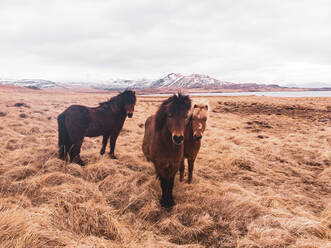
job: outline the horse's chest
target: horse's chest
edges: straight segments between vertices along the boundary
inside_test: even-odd
[[[182,157],[184,152],[184,148],[182,145],[180,146],[175,145],[177,146],[175,147],[164,146],[159,149],[158,148],[156,154],[155,152],[156,157],[160,160],[166,161],[172,163],[174,163],[180,161]]]
[[[199,151],[200,147],[200,143],[198,142],[196,142],[192,141],[192,142],[185,143],[184,153],[185,157],[190,158],[192,158],[196,156],[196,155]]]

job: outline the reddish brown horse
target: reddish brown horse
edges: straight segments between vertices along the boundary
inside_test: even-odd
[[[127,90],[108,100],[110,101],[100,103],[98,107],[89,107],[78,105],[72,105],[57,117],[58,122],[59,140],[58,138],[59,152],[59,157],[64,160],[65,160],[69,152],[70,160],[83,166],[86,164],[80,159],[80,150],[85,136],[92,137],[103,136],[102,147],[100,153],[104,154],[108,139],[110,138],[110,157],[115,159],[115,146],[117,138],[127,116],[131,119],[136,101],[135,91]]]
[[[184,143],[184,156],[181,163],[180,170],[180,181],[184,180],[183,179],[185,166],[184,165],[184,161],[186,157],[188,161],[188,183],[192,183],[192,178],[194,163],[198,153],[200,149],[202,136],[204,131],[206,127],[207,115],[208,105],[204,104],[195,104],[192,110],[191,110],[185,126]]]
[[[163,207],[171,207],[175,204],[172,193],[175,176],[178,170],[183,156],[184,148],[183,144],[184,136],[185,119],[192,103],[189,96],[179,94],[172,96],[163,102],[157,111],[155,115],[149,117],[145,123],[145,133],[142,147],[144,155],[145,155],[148,161],[152,161],[155,167],[157,175],[160,180],[162,191],[162,196],[160,202]]]

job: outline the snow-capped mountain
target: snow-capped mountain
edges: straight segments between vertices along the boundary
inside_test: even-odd
[[[154,80],[147,79],[133,80],[119,79],[115,79],[117,80],[113,80],[98,82],[90,82],[85,84],[85,85],[89,85],[91,88],[96,89],[116,90],[126,89],[127,88],[136,89],[140,89],[149,88],[154,81]]]
[[[45,88],[76,88],[74,87],[110,90],[120,90],[128,88],[134,89],[163,88],[201,88],[205,89],[222,88],[231,86],[233,83],[226,82],[222,81],[212,78],[207,75],[193,74],[186,76],[176,73],[172,73],[162,78],[157,80],[145,79],[136,80],[118,79],[99,81],[54,82],[46,80],[36,79],[10,80],[0,80],[0,84],[8,84],[17,86],[21,86],[38,89]]]
[[[222,81],[212,78],[207,75],[195,74],[193,74],[186,76],[176,73],[173,73],[169,74],[165,77],[156,81],[150,85],[153,88],[219,88],[227,86],[233,85],[233,83]]]
[[[4,84],[9,85],[19,86],[37,89],[46,88],[53,88],[62,87],[61,85],[52,81],[40,79],[30,79],[12,80],[5,80],[1,79],[0,82],[0,84]]]

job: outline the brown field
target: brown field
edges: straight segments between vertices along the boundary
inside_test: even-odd
[[[85,168],[59,160],[57,152],[57,115],[72,104],[82,104],[93,107],[109,98],[109,94],[33,91],[26,88],[0,87],[0,247],[252,247],[309,247],[324,248],[331,247],[331,98],[297,98],[243,97],[194,97],[192,101],[209,101],[210,108],[206,131],[195,166],[192,184],[180,183],[177,175],[175,182],[174,195],[177,205],[170,211],[160,208],[159,201],[161,191],[152,164],[146,161],[141,150],[145,119],[154,112],[164,97],[138,97],[134,117],[127,120],[117,142],[116,153],[118,160],[112,160],[106,155],[100,156],[101,138],[85,138],[81,154],[88,164]],[[15,107],[15,103],[24,103],[23,107]]]

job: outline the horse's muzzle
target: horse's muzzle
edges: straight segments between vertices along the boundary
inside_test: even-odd
[[[173,135],[172,138],[173,142],[177,145],[179,145],[183,142],[184,138],[182,135],[178,136],[177,135]]]
[[[134,113],[129,113],[127,114],[128,118],[132,118],[133,114]]]
[[[193,135],[193,139],[196,143],[197,142],[201,141],[202,137],[202,136]]]

